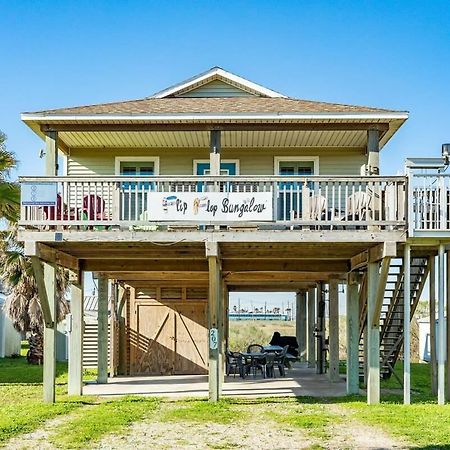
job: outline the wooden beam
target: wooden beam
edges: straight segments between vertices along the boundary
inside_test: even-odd
[[[378,175],[380,162],[379,161],[379,150],[380,132],[378,128],[369,128],[367,132],[367,152],[368,156],[367,163],[367,169],[366,171],[367,175]]]
[[[81,270],[93,272],[111,273],[116,272],[120,273],[135,272],[182,272],[186,270],[190,272],[208,272],[208,265],[206,259],[202,260],[180,260],[176,259],[172,260],[163,259],[141,260],[137,259],[131,260],[85,260],[83,259],[79,261]],[[118,275],[116,278],[120,278]]]
[[[374,310],[374,320],[377,320],[371,325],[374,327],[379,327],[380,323],[379,324],[381,312],[383,304],[387,280],[389,275],[389,271],[391,259],[390,257],[384,257],[381,262],[381,268],[380,273],[378,279],[378,284],[376,292]]]
[[[345,274],[321,272],[273,272],[232,272],[224,273],[224,277],[227,284],[239,284],[266,283],[270,284],[275,281],[280,282],[290,282],[325,281],[332,279],[345,279]]]
[[[184,272],[180,271],[175,272],[167,271],[161,272],[103,272],[101,273],[109,278],[114,278],[121,281],[126,282],[129,284],[134,281],[146,281],[160,284],[169,282],[185,284],[189,284],[190,282],[197,283],[205,283],[207,286],[208,280],[208,272],[194,272],[188,271]]]
[[[108,279],[100,274],[98,281],[98,354],[97,379],[97,383],[102,384],[107,383],[108,379]]]
[[[308,290],[307,305],[307,360],[309,368],[314,368],[316,365],[315,357],[316,351],[315,326],[316,324],[316,293],[317,289],[315,287]]]
[[[43,262],[44,286],[45,284],[46,297],[48,300],[51,326],[48,322],[44,327],[43,378],[43,399],[45,403],[55,403],[55,388],[56,366],[56,344],[57,328],[56,324],[57,318],[56,275],[56,267],[53,263]]]
[[[393,241],[387,241],[372,247],[369,250],[369,262],[375,262],[380,261],[384,258],[395,258],[397,255],[397,243]]]
[[[437,344],[438,374],[438,404],[442,405],[445,404],[445,339],[444,322],[445,318],[444,314],[445,294],[445,248],[443,244],[439,244],[438,263],[438,334]]]
[[[329,378],[331,382],[337,382],[341,380],[339,373],[339,305],[338,282],[337,280],[330,280],[329,287]]]
[[[346,382],[347,394],[359,394],[359,328],[359,301],[358,283],[353,274],[349,274],[347,286],[347,296],[346,300],[347,304],[346,313],[347,339],[347,355]]]
[[[379,273],[379,262],[369,262],[367,273],[367,363],[368,367],[367,400],[367,404],[378,404],[380,401],[380,331],[378,326],[373,325],[379,323],[376,317],[375,304]]]
[[[307,357],[307,297],[306,290],[302,290],[296,293],[296,334],[299,347],[299,357],[301,362],[305,362]]]
[[[310,260],[306,259],[290,260],[270,260],[258,259],[250,259],[232,260],[224,259],[222,265],[224,272],[268,272],[273,271],[280,272],[284,271],[291,272],[308,272],[347,273],[350,268],[348,260]]]
[[[403,317],[403,355],[404,353],[403,362],[404,375],[403,388],[404,393],[403,400],[404,404],[409,405],[411,401],[411,382],[410,378],[411,364],[410,366],[411,352],[410,336],[411,332],[410,326],[411,320],[411,260],[410,245],[405,243],[403,262],[404,266],[403,285],[404,290],[403,293],[404,302]]]
[[[447,269],[446,278],[447,282],[446,299],[446,309],[447,313],[446,322],[446,346],[447,350],[446,365],[446,383],[445,396],[447,401],[450,401],[450,252],[447,248],[447,263],[446,265]]]
[[[385,132],[389,130],[389,123],[296,123],[292,122],[288,123],[269,123],[257,122],[235,123],[219,123],[214,123],[130,123],[114,124],[110,123],[88,124],[76,124],[62,123],[58,124],[54,123],[41,125],[41,131],[45,133],[52,132],[158,132],[197,131],[308,131],[357,131],[378,130],[381,132]]]
[[[71,308],[69,334],[68,378],[68,395],[82,395],[83,351],[84,316],[84,309],[83,304],[84,300],[83,279],[82,274],[77,283],[71,283],[71,299],[70,306]]]
[[[57,264],[57,265],[68,269],[74,272],[78,273],[79,269],[79,262],[77,258],[69,254],[45,244],[39,242],[33,241],[28,241],[24,243],[24,252],[26,256],[33,257],[37,257],[41,260]]]
[[[57,176],[58,168],[58,135],[57,131],[45,131],[46,136],[45,139],[46,144],[45,159],[45,176]]]
[[[221,171],[221,130],[211,130],[210,133],[210,173],[212,176],[216,176],[220,175]]]
[[[300,282],[294,283],[278,282],[274,282],[269,284],[248,284],[244,285],[236,284],[227,284],[228,290],[235,292],[296,292],[303,289],[307,290],[308,289],[315,286],[315,283],[311,282]]]
[[[216,402],[219,400],[221,392],[222,376],[221,354],[222,346],[223,330],[221,326],[222,318],[221,310],[223,301],[222,296],[223,292],[220,262],[216,255],[208,256],[209,272],[209,287],[208,310],[209,346],[209,401]]]
[[[437,396],[437,363],[436,340],[436,274],[435,255],[428,258],[429,272],[429,300],[430,322],[430,354],[431,376],[431,386],[433,395]]]
[[[53,318],[50,303],[52,299],[49,299],[47,295],[47,289],[45,283],[44,268],[42,262],[39,258],[35,256],[30,257],[31,260],[39,296],[40,304],[45,324],[45,326],[50,328],[53,327]]]
[[[368,250],[364,250],[364,251],[354,256],[350,259],[350,270],[352,271],[360,269],[366,266],[369,260]]]

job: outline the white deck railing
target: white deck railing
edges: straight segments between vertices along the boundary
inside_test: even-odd
[[[152,218],[151,193],[158,192],[169,193],[192,192],[202,194],[209,192],[223,192],[268,193],[272,202],[272,220],[267,220],[260,225],[282,225],[289,229],[319,229],[324,226],[328,229],[351,230],[373,227],[380,229],[402,229],[406,227],[406,177],[383,177],[379,176],[361,177],[344,177],[326,176],[292,177],[271,176],[267,177],[236,176],[127,177],[21,177],[20,182],[29,184],[56,183],[57,197],[56,206],[22,205],[20,226],[41,229],[56,226],[85,230],[84,226],[122,227],[152,225],[209,225],[208,221],[189,220],[163,221]],[[223,225],[231,225],[230,221],[223,221]]]
[[[409,231],[409,235],[413,236],[418,233],[423,232],[430,234],[440,234],[450,231],[450,174],[437,173],[431,174],[425,174],[411,173],[409,177],[409,215],[408,219]]]

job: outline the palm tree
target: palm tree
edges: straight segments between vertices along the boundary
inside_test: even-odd
[[[7,292],[5,310],[16,330],[27,335],[30,345],[27,357],[30,363],[41,363],[43,359],[43,333],[44,321],[36,282],[31,262],[24,254],[23,246],[16,238],[17,227],[13,226],[7,231],[3,233],[0,250],[1,281]],[[68,275],[66,271],[58,269],[56,278],[58,313],[57,322],[61,321],[69,311],[69,307],[64,295],[68,287]]]
[[[8,180],[9,178],[10,172],[17,164],[14,154],[10,152],[6,149],[6,135],[0,131],[0,218],[3,218],[9,221],[17,221],[19,212],[20,200],[20,193],[18,184]]]
[[[0,280],[7,293],[5,310],[17,331],[27,334],[30,345],[28,357],[29,362],[38,363],[42,361],[43,349],[43,331],[44,323],[37,286],[31,262],[24,254],[23,244],[17,241],[17,221],[20,209],[20,193],[18,184],[9,180],[10,171],[18,165],[15,156],[6,149],[6,135],[0,131],[0,218],[8,221],[9,227],[6,231],[0,231]],[[57,272],[57,280],[58,322],[62,320],[69,310],[67,302],[64,297],[68,284],[68,274],[60,268]]]

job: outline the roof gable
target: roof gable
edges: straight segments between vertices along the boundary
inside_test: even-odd
[[[253,96],[273,98],[278,97],[286,97],[284,95],[231,73],[219,67],[215,67],[207,71],[175,85],[154,94],[149,98],[187,97],[230,97]],[[220,88],[217,90],[211,89],[209,90],[204,88],[209,85],[210,88],[214,86]]]

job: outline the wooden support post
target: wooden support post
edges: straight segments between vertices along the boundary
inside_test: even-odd
[[[439,244],[438,261],[438,337],[437,342],[438,376],[438,404],[441,405],[445,404],[445,343],[444,316],[445,274],[445,248],[443,244]]]
[[[301,362],[305,362],[307,358],[307,312],[306,295],[306,291],[299,291],[296,295],[296,335],[299,347],[299,357]]]
[[[446,396],[446,400],[450,402],[450,252],[447,251],[447,268],[446,277],[447,281],[446,300],[446,310],[447,314],[446,321],[446,350],[447,348],[446,355],[446,391],[445,389]]]
[[[329,284],[329,377],[330,381],[335,382],[340,381],[339,370],[339,305],[338,282],[337,280],[331,280]]]
[[[58,133],[54,131],[46,132],[46,136],[45,141],[46,141],[45,162],[45,172],[46,176],[56,176],[58,171]]]
[[[366,174],[369,175],[379,175],[379,131],[376,129],[369,129],[367,133],[367,157],[368,155]]]
[[[316,292],[316,288],[311,288],[308,290],[307,311],[307,360],[309,368],[315,368],[315,357],[316,349],[315,351],[316,343],[314,334],[315,326],[315,314]]]
[[[118,300],[117,302],[118,294],[118,287],[117,282],[111,283],[110,310],[109,318],[110,340],[110,356],[109,373],[111,378],[117,376],[118,363],[117,359],[118,351],[118,321],[117,312]]]
[[[108,379],[108,280],[104,275],[99,275],[98,280],[98,364],[97,383],[102,384],[107,383]]]
[[[431,376],[432,395],[437,395],[437,364],[436,341],[436,281],[435,260],[435,256],[431,256],[428,261],[429,269],[429,300],[430,322],[430,354]]]
[[[220,156],[221,148],[221,130],[211,130],[210,133],[210,176],[216,176],[220,175],[221,159],[221,154]]]
[[[375,316],[376,296],[379,278],[379,262],[369,262],[367,272],[367,302],[367,363],[368,367],[367,400],[367,404],[378,404],[380,400],[380,335],[379,326],[374,326],[374,323],[379,323]]]
[[[410,381],[410,370],[411,365],[410,361],[411,347],[410,340],[411,302],[411,268],[410,245],[405,243],[404,252],[404,279],[403,283],[404,291],[403,297],[404,305],[403,330],[404,338],[404,347],[403,351],[404,355],[404,397],[403,395],[404,404],[410,404],[410,390],[411,386]]]
[[[118,374],[123,375],[127,374],[127,350],[126,327],[126,303],[128,300],[128,290],[121,285],[118,285],[118,309],[119,331],[119,359]]]
[[[347,378],[346,382],[347,388],[347,394],[359,394],[359,300],[358,285],[355,274],[349,274],[347,286],[346,311],[347,315],[346,319],[347,323]]]
[[[32,263],[40,300],[41,307],[44,319],[44,344],[43,357],[44,361],[43,368],[43,400],[47,403],[54,403],[55,399],[56,352],[56,335],[57,331],[56,327],[57,313],[56,282],[56,264],[42,261],[36,256],[31,256]]]
[[[83,355],[83,343],[84,321],[84,301],[83,278],[83,272],[81,272],[76,281],[72,281],[71,288],[71,309],[69,335],[68,377],[68,395],[82,395]]]
[[[208,259],[209,273],[208,323],[209,333],[209,400],[215,402],[219,400],[221,394],[223,365],[222,342],[222,334],[223,330],[221,326],[222,321],[221,308],[223,291],[222,286],[221,266],[220,265],[218,244],[214,242],[207,242],[206,247],[206,255]]]

